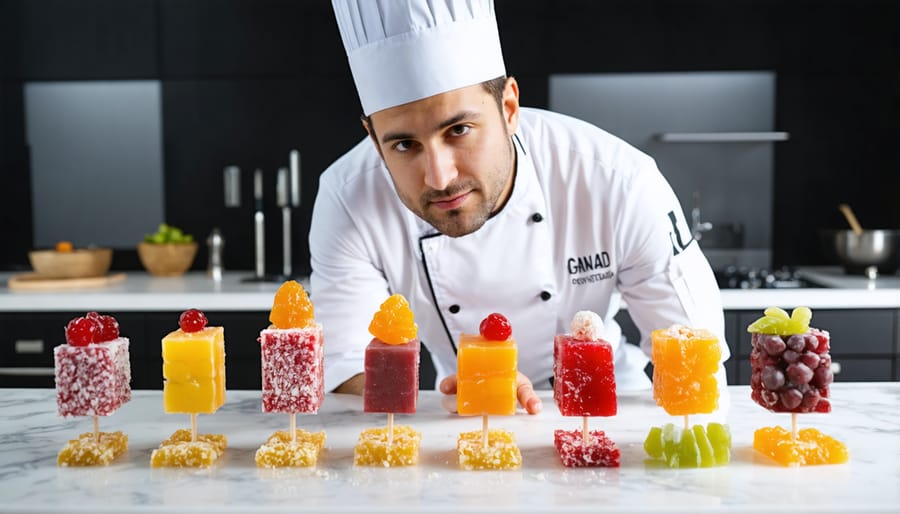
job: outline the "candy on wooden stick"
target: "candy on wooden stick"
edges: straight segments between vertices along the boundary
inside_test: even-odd
[[[798,429],[798,413],[827,413],[831,411],[830,386],[833,380],[830,351],[830,333],[809,326],[813,313],[808,307],[797,307],[789,314],[779,307],[770,307],[764,310],[764,315],[746,328],[751,334],[751,398],[761,406],[773,412],[788,412],[792,415],[790,432],[779,427],[763,427],[754,433],[754,448],[783,465],[790,466],[843,463],[849,461],[849,452],[844,444],[812,428]]]
[[[417,338],[418,330],[411,308],[403,295],[395,293],[383,302],[370,323],[369,330],[373,337],[366,347],[365,354],[364,413],[386,413],[388,420],[387,427],[362,430],[354,450],[354,464],[368,466],[398,466],[413,465],[418,462],[419,445],[421,434],[408,425],[394,425],[394,413],[412,414],[416,412],[418,395],[420,342]]]
[[[515,469],[521,467],[521,455],[512,433],[501,429],[489,429],[488,424],[488,415],[512,415],[516,413],[517,365],[517,347],[512,335],[512,328],[506,317],[499,313],[492,313],[481,322],[478,335],[461,334],[458,345],[457,368],[457,412],[463,416],[482,416],[482,431],[462,432],[457,441],[457,450],[460,466],[466,469]]]
[[[325,441],[325,432],[311,433],[296,427],[296,413],[312,414],[317,412],[324,400],[324,346],[323,327],[315,322],[313,305],[302,285],[292,279],[281,284],[275,295],[269,318],[271,323],[269,327],[261,331],[258,340],[260,344],[262,376],[262,412],[288,413],[289,417],[289,432],[277,431],[256,451],[255,460],[258,467],[315,466]]]
[[[131,399],[129,340],[120,336],[118,323],[113,316],[100,314],[92,311],[83,316],[72,319],[67,325],[65,330],[66,342],[54,348],[55,382],[58,412],[62,417],[83,416],[92,416],[93,432],[82,434],[76,439],[70,440],[60,451],[57,458],[58,465],[65,466],[107,465],[115,458],[127,450],[128,437],[119,431],[111,433],[101,432],[99,426],[99,416],[108,416]]]

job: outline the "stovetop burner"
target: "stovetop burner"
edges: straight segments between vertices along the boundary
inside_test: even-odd
[[[818,286],[800,277],[797,271],[789,267],[783,267],[776,270],[770,270],[763,268],[729,266],[724,269],[715,271],[715,275],[720,289],[763,289],[806,288]]]

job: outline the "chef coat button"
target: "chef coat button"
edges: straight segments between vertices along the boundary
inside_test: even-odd
[[[542,291],[540,294],[540,296],[543,301],[548,301],[552,296],[550,292],[546,291]]]
[[[531,216],[531,220],[536,223],[540,222],[543,220],[543,216],[539,213],[535,213]]]
[[[450,313],[455,314],[459,312],[461,310],[460,309],[459,305],[454,304],[455,305],[451,305],[449,308]]]

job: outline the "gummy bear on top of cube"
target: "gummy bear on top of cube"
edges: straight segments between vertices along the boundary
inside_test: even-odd
[[[313,305],[302,285],[293,280],[283,282],[276,293],[270,315],[271,325],[260,332],[259,341],[261,354],[262,388],[262,412],[297,413],[316,413],[324,400],[324,348],[323,327],[315,322]]]
[[[85,316],[72,319],[66,327],[66,343],[54,347],[55,378],[58,412],[63,417],[94,415],[106,416],[114,412],[131,398],[131,374],[129,348],[129,339],[120,336],[118,322],[111,316],[90,312]]]

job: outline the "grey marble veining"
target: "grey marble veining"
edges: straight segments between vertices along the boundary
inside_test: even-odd
[[[150,469],[150,452],[176,429],[189,427],[189,416],[164,414],[160,391],[134,391],[133,399],[113,415],[100,419],[101,431],[123,430],[129,437],[129,451],[106,468],[57,468],[55,455],[68,439],[93,429],[91,418],[64,419],[57,416],[54,390],[0,389],[0,512],[51,512],[104,511],[127,512],[355,512],[570,512],[900,512],[900,383],[837,383],[832,386],[833,413],[800,415],[800,426],[812,426],[848,444],[852,459],[845,465],[785,468],[752,450],[753,430],[767,425],[790,427],[790,415],[770,413],[751,401],[747,386],[729,386],[727,407],[709,416],[691,416],[691,423],[716,419],[729,423],[733,437],[732,462],[723,468],[671,469],[646,461],[642,443],[650,427],[683,420],[670,417],[654,403],[650,390],[620,395],[617,416],[591,419],[588,427],[605,430],[623,452],[621,468],[567,469],[560,464],[552,443],[554,428],[581,429],[581,418],[562,418],[546,391],[542,414],[490,418],[490,426],[514,431],[523,455],[523,468],[515,471],[465,471],[458,468],[454,446],[459,432],[481,429],[481,419],[450,415],[441,408],[441,394],[422,390],[416,415],[395,415],[395,423],[409,424],[423,433],[419,466],[392,469],[353,467],[353,447],[361,429],[387,424],[386,415],[365,414],[359,397],[329,394],[317,415],[297,415],[298,428],[327,431],[326,447],[316,468],[284,469],[257,469],[253,453],[270,433],[289,427],[288,415],[262,413],[260,391],[229,391],[226,404],[216,414],[199,416],[199,432],[226,434],[230,446],[218,463],[209,469]]]

